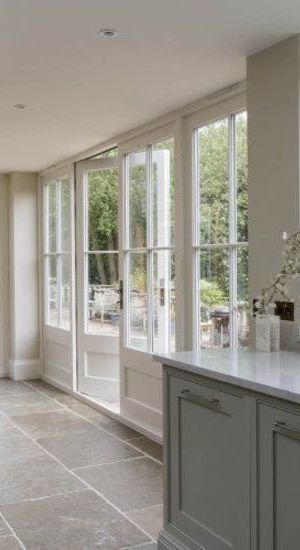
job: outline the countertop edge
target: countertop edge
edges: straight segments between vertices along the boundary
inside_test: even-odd
[[[189,364],[179,360],[154,354],[154,360],[162,364],[179,370],[198,375],[214,380],[225,383],[251,391],[295,403],[300,405],[300,393],[295,393],[291,391],[262,383],[258,381],[254,381],[230,374],[223,373],[203,367]]]

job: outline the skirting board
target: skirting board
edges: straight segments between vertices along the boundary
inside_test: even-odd
[[[9,360],[9,371],[8,376],[13,380],[28,380],[38,378],[40,378],[41,374],[41,370],[42,364],[40,359],[34,359],[30,360]]]

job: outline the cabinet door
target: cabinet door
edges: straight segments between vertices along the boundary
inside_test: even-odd
[[[259,409],[259,532],[259,550],[300,550],[300,518],[299,514],[300,504],[300,416],[292,412],[282,410],[278,408],[260,404]]]
[[[169,396],[169,422],[170,430],[168,464],[170,469],[169,486],[169,522],[192,540],[188,547],[206,550],[248,550],[250,546],[250,471],[249,448],[249,418],[247,401],[241,397],[227,393],[221,392],[214,388],[187,381],[175,376],[170,376]]]

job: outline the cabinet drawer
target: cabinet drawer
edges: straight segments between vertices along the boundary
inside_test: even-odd
[[[259,550],[299,550],[300,544],[300,525],[299,518],[300,496],[300,416],[294,412],[267,405],[260,404],[258,409],[259,415],[259,431],[258,436],[259,450]]]
[[[246,399],[221,391],[216,388],[199,384],[171,375],[169,379],[169,427],[170,431],[168,461],[170,472],[170,508],[169,521],[183,533],[187,533],[192,540],[192,548],[211,550],[240,549],[247,550],[250,546],[250,513],[249,509],[250,491],[249,436],[249,417]]]

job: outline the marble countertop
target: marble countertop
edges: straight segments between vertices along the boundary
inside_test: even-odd
[[[167,365],[226,383],[294,402],[300,404],[300,353],[284,351],[280,352],[266,353],[253,351],[233,350],[200,350],[202,351],[179,352],[162,355],[155,355],[155,360]]]

